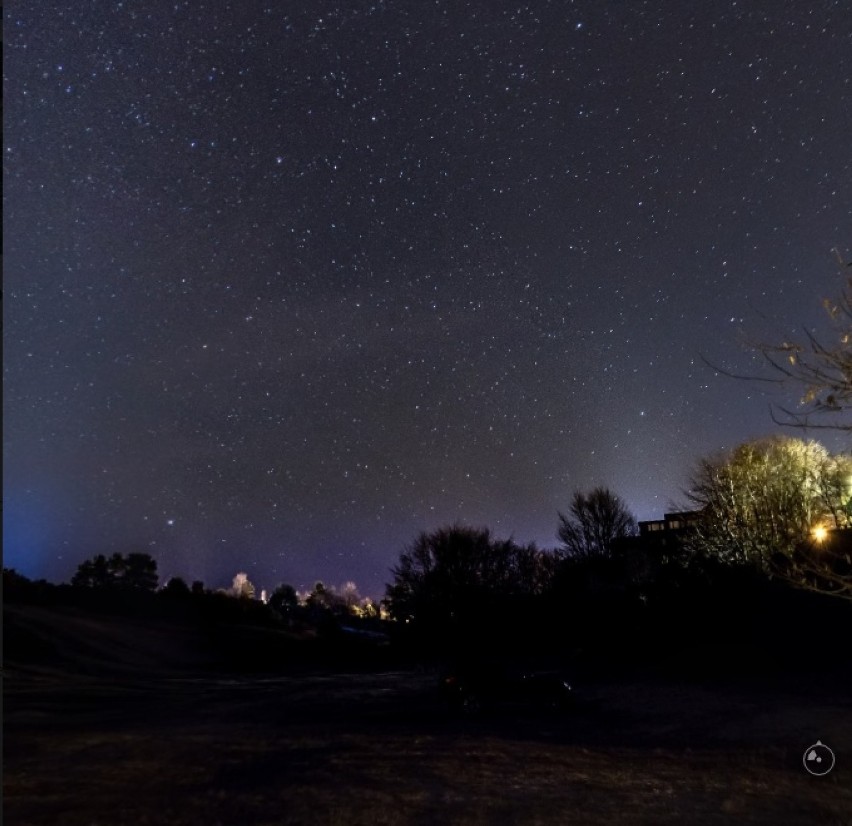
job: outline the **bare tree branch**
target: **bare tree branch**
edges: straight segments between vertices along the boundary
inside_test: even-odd
[[[746,375],[726,370],[700,354],[701,360],[713,370],[727,377],[739,380],[794,389],[799,395],[800,409],[795,410],[776,404],[771,405],[771,415],[774,423],[787,427],[825,429],[852,433],[852,276],[846,276],[838,298],[822,302],[828,316],[829,330],[822,339],[804,327],[802,340],[776,344],[754,343],[750,347],[761,355],[770,375]]]
[[[801,393],[800,400],[801,410],[796,412],[776,406],[784,417],[772,416],[775,421],[786,426],[805,427],[852,431],[849,415],[852,410],[852,277],[847,277],[838,299],[823,302],[829,318],[831,332],[828,339],[821,339],[808,330],[804,330],[804,339],[799,342],[784,342],[778,345],[760,345],[756,348],[760,353],[780,384],[792,386]]]

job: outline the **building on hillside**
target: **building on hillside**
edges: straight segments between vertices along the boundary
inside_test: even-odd
[[[662,552],[676,550],[683,546],[683,542],[694,530],[701,517],[701,511],[679,511],[665,513],[663,519],[642,521],[638,522],[639,532],[639,540],[648,550],[658,550]]]
[[[685,541],[694,530],[701,517],[701,511],[679,511],[666,513],[662,519],[642,521],[638,522],[638,534],[622,538],[615,543],[614,550],[625,553],[645,553],[648,559],[664,561],[684,550]]]

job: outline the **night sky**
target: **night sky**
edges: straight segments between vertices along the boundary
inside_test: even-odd
[[[775,430],[762,387],[717,374],[701,358],[738,373],[761,368],[749,340],[781,341],[823,324],[822,298],[840,292],[836,254],[849,259],[852,206],[852,17],[848,3],[789,0],[709,2],[379,2],[113,2],[26,0],[5,7],[4,268],[5,272],[4,563],[29,576],[66,581],[84,557],[146,549],[158,559],[162,579],[177,574],[218,588],[244,570],[258,588],[354,580],[364,593],[381,596],[389,568],[418,532],[459,521],[553,548],[558,517],[575,489],[608,484],[640,518],[654,518],[679,501],[696,457]]]

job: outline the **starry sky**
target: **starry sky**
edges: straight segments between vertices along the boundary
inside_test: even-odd
[[[750,342],[783,340],[824,323],[821,299],[840,291],[836,255],[849,259],[852,206],[852,20],[847,3],[825,0],[494,2],[458,0],[174,1],[17,0],[5,6],[4,185],[4,565],[61,582],[92,554],[146,549],[158,559],[162,579],[176,574],[219,588],[244,570],[258,588],[354,580],[364,593],[381,596],[392,565],[418,532],[459,521],[553,548],[557,519],[574,490],[605,484],[621,495],[639,519],[655,518],[679,501],[696,457],[775,431],[763,386],[733,380],[709,368],[703,358],[737,373],[761,368]]]

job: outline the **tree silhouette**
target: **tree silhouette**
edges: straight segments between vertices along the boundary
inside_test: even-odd
[[[158,584],[157,561],[147,553],[134,552],[124,556],[116,552],[107,559],[102,553],[81,563],[71,580],[71,584],[77,587],[94,588],[125,588],[133,590],[154,592]]]
[[[79,565],[71,580],[71,584],[76,587],[97,588],[109,587],[114,584],[114,577],[108,561],[102,553],[90,559],[85,561]]]
[[[386,602],[394,618],[440,632],[444,632],[485,622],[506,609],[510,602],[541,592],[545,586],[549,570],[549,558],[533,546],[519,546],[511,540],[494,540],[488,529],[479,529],[456,525],[421,534],[410,547],[401,554],[399,563],[392,569],[393,583],[388,585]]]
[[[322,581],[317,581],[312,590],[308,595],[306,599],[306,605],[313,609],[331,609],[333,602],[333,594],[325,585]]]
[[[123,568],[120,580],[121,587],[147,591],[155,591],[158,584],[157,563],[149,554],[136,552],[128,554],[123,560]]]
[[[293,614],[299,608],[299,601],[296,589],[291,585],[283,583],[276,587],[270,596],[268,602],[269,606],[285,617]]]
[[[587,494],[578,491],[574,493],[568,516],[560,512],[557,535],[562,543],[562,550],[571,557],[607,557],[612,554],[613,546],[617,541],[636,533],[636,521],[623,501],[607,488],[597,487]]]
[[[178,576],[169,579],[162,591],[166,595],[178,598],[188,597],[190,594],[190,588],[184,579]]]

